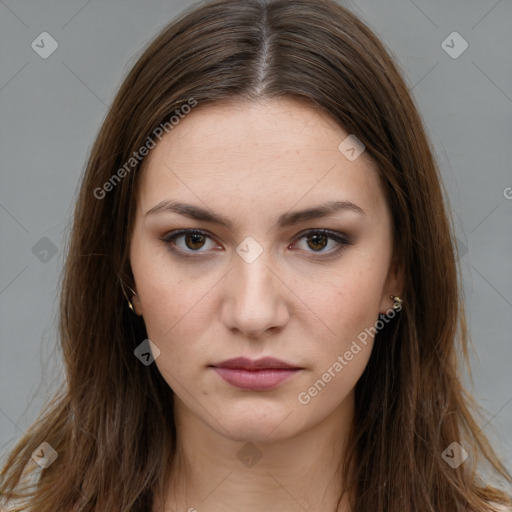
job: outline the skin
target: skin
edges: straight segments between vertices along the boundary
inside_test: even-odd
[[[394,301],[389,296],[402,294],[401,271],[393,264],[392,221],[375,165],[366,151],[352,162],[337,147],[349,134],[330,117],[295,99],[282,99],[257,102],[232,101],[197,107],[152,149],[145,160],[137,192],[137,211],[130,247],[130,257],[137,293],[132,298],[137,314],[143,315],[149,338],[161,350],[154,363],[174,393],[178,454],[173,466],[178,486],[164,497],[157,495],[154,510],[247,511],[332,511],[342,490],[336,471],[344,454],[354,408],[354,387],[367,364],[374,341],[371,336],[356,355],[306,405],[298,400],[349,348],[363,330],[374,326],[379,314],[389,311]],[[226,383],[209,365],[240,355],[255,359],[269,355],[302,368],[294,377],[275,389],[264,391],[241,390]],[[364,215],[348,209],[286,227],[272,228],[279,215],[336,200],[351,201],[364,210]],[[163,200],[177,200],[205,208],[232,220],[231,228],[169,212],[145,214]],[[209,238],[181,237],[175,240],[175,247],[193,256],[174,254],[162,239],[173,231],[192,228],[207,231]],[[249,236],[256,240],[263,252],[249,264],[235,250]],[[307,229],[329,229],[352,241],[335,254],[339,244],[330,238],[307,238]],[[236,453],[245,446],[262,457],[252,466],[245,465]],[[340,510],[349,511],[345,499]]]

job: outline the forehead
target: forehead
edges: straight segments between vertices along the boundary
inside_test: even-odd
[[[138,188],[138,204],[145,211],[164,199],[189,197],[208,203],[225,204],[228,196],[231,204],[252,203],[254,207],[273,208],[291,206],[300,201],[303,206],[318,200],[357,200],[366,210],[378,210],[384,201],[376,165],[365,151],[354,161],[349,160],[339,149],[339,145],[350,135],[334,119],[303,101],[287,98],[260,102],[238,101],[226,101],[197,107],[179,121],[146,156]]]

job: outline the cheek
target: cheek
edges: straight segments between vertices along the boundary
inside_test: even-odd
[[[188,315],[195,315],[201,308],[204,296],[207,300],[208,291],[214,286],[209,282],[208,273],[198,277],[196,272],[191,273],[183,266],[173,260],[171,255],[160,240],[155,240],[156,236],[142,235],[135,240],[131,254],[131,265],[135,277],[138,294],[141,302],[143,316],[148,332],[157,340],[164,341],[178,329]]]
[[[170,259],[166,252],[156,245],[155,241],[134,237],[130,258],[148,337],[160,350],[160,354],[156,361],[157,366],[166,368],[170,365],[174,366],[187,358],[187,351],[193,349],[193,341],[198,338],[195,330],[200,328],[201,322],[193,321],[201,307],[199,303],[206,292],[204,282],[200,281],[188,280],[176,265],[172,265]]]
[[[312,310],[322,312],[320,316],[328,326],[327,335],[318,335],[314,343],[305,348],[308,352],[308,359],[313,362],[311,370],[303,381],[296,398],[298,403],[307,407],[299,407],[302,419],[306,424],[313,420],[310,414],[315,417],[327,414],[340,405],[353,389],[367,365],[372,351],[374,339],[372,330],[378,318],[378,302],[373,296],[381,291],[373,279],[362,279],[356,274],[352,274],[341,285],[328,287],[324,294],[313,297]]]
[[[212,287],[206,285],[205,281],[191,282],[180,278],[174,273],[170,275],[159,274],[154,276],[148,276],[148,280],[141,287],[140,293],[143,310],[144,321],[147,329],[148,335],[159,347],[166,349],[176,348],[181,351],[183,347],[194,348],[195,340],[200,339],[200,334],[208,324],[207,319],[212,316],[207,314],[209,299],[208,294]]]
[[[160,354],[155,363],[160,372],[171,388],[179,394],[180,387],[190,388],[190,381],[194,381],[202,352],[208,349],[204,332],[208,324],[205,320],[207,316],[205,309],[208,299],[205,295],[207,291],[199,284],[195,287],[177,276],[173,279],[169,276],[158,275],[156,280],[151,278],[142,289],[141,295],[144,306],[144,319],[149,339],[159,347]]]
[[[326,336],[322,335],[321,350],[311,347],[316,353],[311,355],[316,362],[313,372],[314,378],[329,382],[328,386],[335,394],[323,393],[324,400],[330,401],[332,397],[341,396],[347,390],[352,388],[364,370],[371,354],[373,344],[374,328],[379,317],[379,306],[387,268],[384,259],[379,260],[375,257],[359,255],[345,261],[346,265],[328,281],[324,281],[323,293],[317,292],[311,298],[310,307],[322,320],[327,327]]]
[[[354,330],[360,330],[373,324],[377,321],[385,277],[385,262],[372,259],[359,258],[356,264],[348,265],[338,273],[332,276],[330,281],[324,289],[324,293],[317,295],[316,300],[318,310],[322,311],[321,316],[337,335],[356,334]]]
[[[373,344],[372,332],[370,328],[374,326],[378,316],[377,306],[372,306],[372,302],[377,302],[363,294],[353,295],[348,287],[346,292],[334,292],[331,297],[332,301],[324,300],[326,322],[331,334],[322,339],[321,351],[317,351],[315,359],[318,363],[313,370],[317,378],[321,378],[324,373],[329,370],[337,376],[331,380],[336,383],[332,387],[349,388],[353,385],[364,369],[369,358]],[[325,379],[329,379],[328,374]]]

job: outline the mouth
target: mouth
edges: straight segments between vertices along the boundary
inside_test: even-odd
[[[265,358],[257,360],[252,360],[245,358],[236,358],[212,365],[209,365],[221,378],[229,384],[240,389],[256,391],[261,391],[273,389],[283,384],[295,376],[302,368],[274,358]]]

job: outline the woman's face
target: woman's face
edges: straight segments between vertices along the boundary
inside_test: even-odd
[[[143,315],[149,338],[160,350],[154,363],[175,394],[176,413],[196,418],[218,433],[237,441],[267,441],[287,438],[316,426],[334,414],[349,414],[355,385],[368,362],[379,312],[387,312],[393,304],[390,294],[400,295],[400,281],[392,262],[392,221],[374,164],[364,150],[356,159],[359,148],[344,140],[350,135],[329,118],[297,100],[283,99],[259,103],[227,102],[195,108],[148,153],[139,183],[136,218],[129,252],[137,293],[134,301],[137,312]],[[266,357],[276,358],[296,369],[284,369],[280,362],[272,369],[220,368],[222,361],[241,357],[256,360]],[[325,209],[327,204],[337,202],[337,208]],[[183,230],[199,230],[187,235]]]

